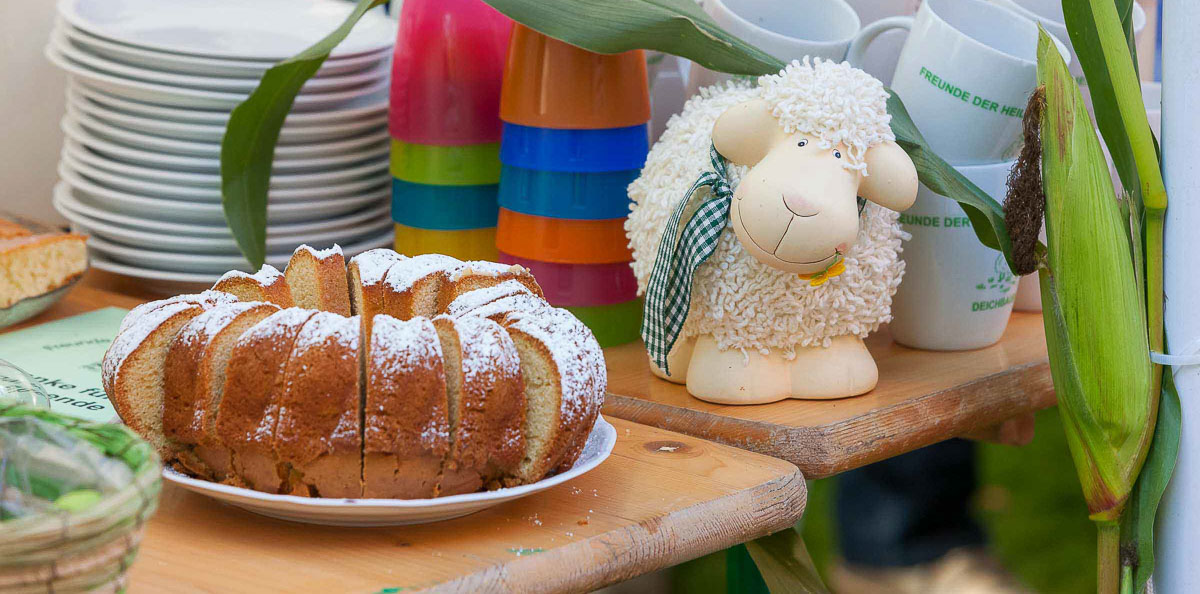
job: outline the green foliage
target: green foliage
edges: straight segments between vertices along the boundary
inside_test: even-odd
[[[823,583],[808,553],[807,548],[799,532],[791,527],[774,534],[746,543],[746,547],[753,559],[772,594],[827,594],[828,590]]]
[[[250,96],[235,108],[231,114],[222,143],[220,163],[222,182],[222,203],[226,221],[240,249],[253,266],[257,268],[265,262],[266,252],[267,199],[274,152],[284,121],[302,87],[319,69],[330,53],[350,32],[357,21],[370,9],[382,4],[386,0],[360,0],[345,22],[322,40],[293,57],[270,68]]]
[[[1181,427],[1181,406],[1171,373],[1163,375],[1163,383],[1154,435],[1147,458],[1130,498],[1130,503],[1122,520],[1122,547],[1136,552],[1136,564],[1133,577],[1135,591],[1141,592],[1152,574],[1154,567],[1154,525],[1159,504],[1173,473],[1179,446]]]
[[[551,2],[540,0],[483,0],[512,19],[551,37],[597,53],[616,53],[637,49],[649,49],[686,57],[712,70],[745,75],[760,75],[776,72],[785,66],[781,61],[721,29],[694,0],[558,0]]]

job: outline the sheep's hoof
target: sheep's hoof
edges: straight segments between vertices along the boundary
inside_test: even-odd
[[[673,383],[682,384],[686,383],[690,360],[695,346],[696,337],[678,340],[668,355],[668,366],[671,371],[670,376],[651,360],[650,369],[655,376]]]
[[[743,353],[735,350],[721,351],[710,336],[702,336],[696,340],[686,378],[688,392],[702,400],[725,404],[764,404],[789,398],[804,399],[835,399],[863,394],[873,389],[878,379],[878,371],[874,361],[861,339],[851,336],[836,337],[828,348],[818,347],[796,348],[796,358],[788,362],[780,353],[774,352],[766,356],[756,353]]]

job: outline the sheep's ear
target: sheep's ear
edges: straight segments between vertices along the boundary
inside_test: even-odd
[[[862,178],[859,188],[859,195],[864,198],[882,206],[897,211],[904,211],[913,205],[918,191],[918,177],[914,164],[904,150],[894,142],[884,142],[871,148],[866,152],[865,159],[868,175]]]
[[[753,99],[730,107],[717,119],[712,132],[713,143],[718,152],[727,159],[736,164],[750,166],[757,164],[777,141],[783,136],[783,132],[768,103],[761,99]]]

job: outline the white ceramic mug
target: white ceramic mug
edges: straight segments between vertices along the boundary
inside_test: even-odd
[[[890,85],[899,55],[907,35],[905,30],[897,29],[882,32],[870,45],[861,58],[861,63],[855,65],[887,85]],[[921,0],[846,0],[858,15],[864,27],[882,19],[899,16],[910,16],[916,13]]]
[[[902,257],[905,263],[905,275],[892,303],[891,335],[897,343],[921,349],[949,351],[977,349],[994,344],[1002,337],[1012,311],[1018,283],[1000,252],[983,246],[977,239],[968,219],[956,202],[936,194],[922,185],[914,206],[900,215],[901,225],[913,238],[903,244]],[[990,195],[998,198],[1003,196],[1009,171],[1013,165],[1012,161],[978,166],[960,166],[956,169]]]
[[[845,59],[847,51],[860,33],[861,22],[855,11],[843,0],[705,0],[703,7],[716,23],[725,30],[784,62],[788,62],[808,56],[838,61]],[[687,81],[688,96],[694,95],[699,88],[732,79],[732,75],[714,72],[693,63]]]
[[[996,4],[1002,6],[1028,19],[1041,24],[1049,33],[1065,44],[1071,56],[1069,71],[1083,85],[1083,71],[1069,37],[1065,22],[1062,6],[1062,0],[990,0]],[[1144,9],[1135,2],[1133,6],[1132,18],[1135,37],[1144,30],[1147,22],[1147,16]]]
[[[1036,54],[1038,31],[1034,23],[1009,10],[983,0],[925,0],[915,17],[893,17],[880,20],[864,29],[847,55],[847,62],[860,63],[866,48],[874,38],[886,31],[897,28],[911,29],[901,52],[891,86],[905,104],[913,120],[935,151],[953,165],[981,164],[1009,160],[1018,154],[1022,141],[1022,119],[1028,98],[1036,86]],[[1059,48],[1066,59],[1070,55],[1060,41]]]

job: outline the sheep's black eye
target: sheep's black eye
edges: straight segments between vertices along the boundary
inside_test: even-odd
[[[836,158],[840,159],[842,156],[841,152],[837,150],[835,150],[833,154],[834,154],[835,158]]]
[[[798,142],[798,147],[803,147],[807,145],[808,143],[807,139],[803,139]]]

